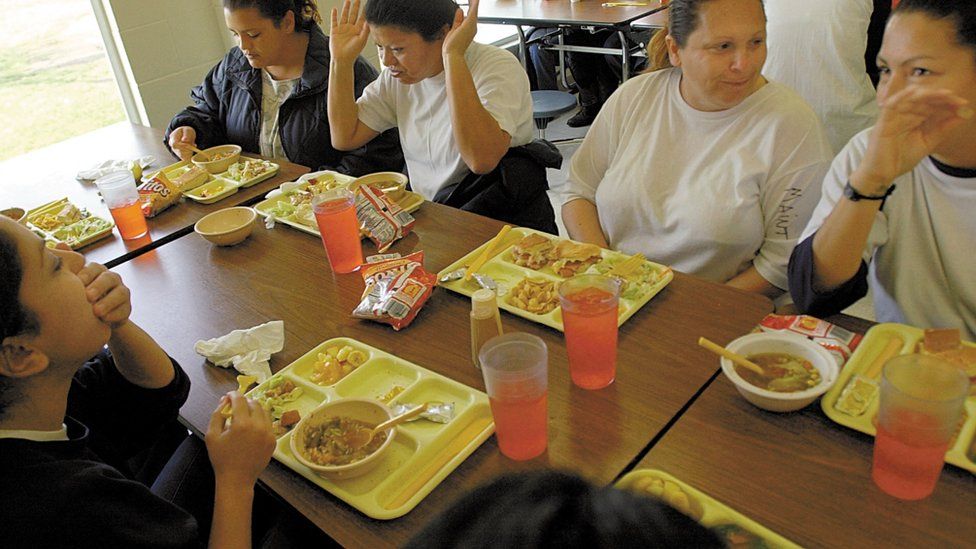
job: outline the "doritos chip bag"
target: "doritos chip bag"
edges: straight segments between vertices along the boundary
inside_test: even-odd
[[[419,251],[405,257],[390,259],[361,266],[361,272],[366,286],[361,302],[352,313],[352,317],[367,319],[390,324],[396,331],[410,324],[429,297],[436,282],[436,275],[428,272],[423,267],[423,252]]]
[[[164,173],[159,172],[149,181],[145,182],[138,187],[142,211],[145,217],[150,218],[155,216],[177,202],[182,194],[178,186],[169,180]]]

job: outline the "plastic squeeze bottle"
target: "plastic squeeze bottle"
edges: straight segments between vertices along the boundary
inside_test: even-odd
[[[477,355],[484,343],[490,339],[503,333],[495,292],[489,289],[479,289],[472,294],[472,309],[470,313],[472,361],[476,368],[482,368]]]

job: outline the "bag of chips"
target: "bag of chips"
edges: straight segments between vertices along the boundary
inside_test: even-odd
[[[418,251],[405,257],[390,259],[362,266],[361,271],[366,287],[360,303],[352,313],[352,317],[372,320],[389,324],[397,331],[410,324],[429,297],[436,282],[436,274],[428,272],[423,268],[423,251]]]
[[[142,211],[145,217],[150,218],[155,216],[177,202],[182,194],[178,186],[172,182],[161,171],[150,180],[142,184],[138,188],[140,198]]]
[[[407,235],[413,228],[415,219],[398,204],[378,188],[366,185],[359,187],[356,197],[356,205],[357,217],[363,233],[374,242],[379,253],[385,252],[394,242]]]
[[[849,331],[829,322],[807,315],[786,315],[768,314],[760,323],[754,331],[772,332],[777,331],[788,331],[804,336],[828,350],[841,368],[843,366],[862,340],[864,336]]]

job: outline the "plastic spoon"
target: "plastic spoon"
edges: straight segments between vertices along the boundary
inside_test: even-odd
[[[767,377],[768,376],[762,367],[746,358],[727,349],[701,336],[698,341],[699,345],[743,367],[752,371],[757,374]]]
[[[347,441],[350,447],[358,449],[367,446],[378,433],[385,431],[390,428],[422,414],[428,408],[426,403],[417,406],[399,415],[379,424],[370,430],[361,430],[352,435]]]

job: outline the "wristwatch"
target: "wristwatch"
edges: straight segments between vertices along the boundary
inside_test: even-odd
[[[843,192],[843,195],[850,200],[854,202],[864,200],[869,200],[874,201],[883,200],[890,196],[895,189],[895,184],[890,185],[882,195],[872,196],[862,194],[855,189],[848,181],[845,185]]]

